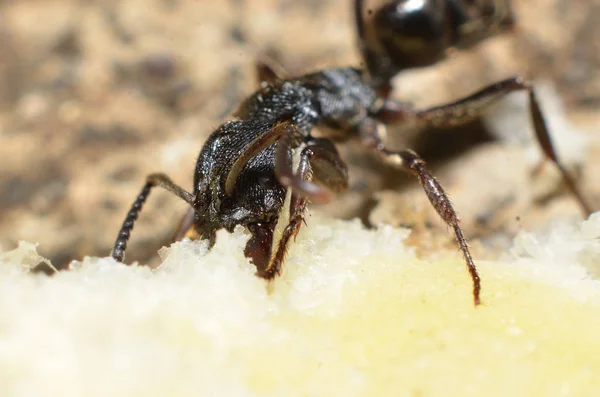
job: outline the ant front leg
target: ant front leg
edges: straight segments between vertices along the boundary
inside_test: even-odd
[[[268,264],[265,268],[257,266],[257,275],[262,278],[269,280],[273,279],[280,274],[283,263],[291,238],[296,236],[300,229],[301,225],[304,220],[304,212],[306,208],[307,200],[306,198],[293,192],[292,193],[290,204],[290,214],[289,221],[277,245],[276,250],[269,259]],[[271,228],[270,238],[272,243],[273,231]],[[302,176],[308,177],[303,171]],[[272,245],[269,242],[269,247]]]
[[[152,188],[156,186],[159,186],[179,197],[193,207],[194,196],[176,184],[167,176],[161,173],[148,175],[147,181],[136,199],[132,205],[122,225],[112,251],[111,256],[117,261],[122,262],[124,258],[126,247],[132,230],[141,210],[143,205],[147,199]]]
[[[277,177],[282,185],[292,188],[296,193],[300,194],[315,203],[327,203],[331,198],[331,189],[335,194],[347,188],[348,173],[346,164],[341,159],[332,142],[327,139],[319,138],[313,138],[302,151],[301,158],[309,162],[311,166],[312,179],[322,181],[322,186],[314,183],[299,172],[293,173],[293,149],[298,146],[293,135],[287,135],[282,137],[278,143],[275,161],[276,165],[275,169]]]
[[[377,115],[378,119],[386,124],[392,124],[416,122],[420,124],[442,127],[450,127],[466,123],[477,117],[493,102],[515,91],[527,91],[529,99],[529,110],[533,123],[536,139],[546,157],[554,163],[560,172],[565,183],[570,192],[575,198],[586,216],[591,215],[592,209],[578,188],[576,183],[559,159],[553,144],[536,95],[531,83],[525,81],[519,77],[513,77],[488,86],[469,96],[454,102],[444,105],[421,110],[416,110],[396,102],[386,100]]]
[[[473,283],[473,290],[474,304],[479,306],[481,285],[477,269],[474,263],[465,238],[459,224],[459,219],[446,193],[440,184],[429,171],[424,160],[419,157],[416,153],[410,150],[406,150],[395,152],[386,148],[378,131],[378,123],[374,120],[370,119],[366,119],[359,128],[359,131],[364,144],[369,147],[376,150],[383,158],[385,162],[407,173],[417,176],[430,202],[438,214],[447,225],[451,227],[454,231],[459,247],[462,252]]]
[[[275,251],[267,267],[263,270],[258,270],[258,275],[266,279],[271,279],[280,274],[282,265],[291,239],[296,237],[304,220],[304,214],[308,200],[323,199],[322,192],[332,191],[337,193],[346,189],[348,184],[348,174],[346,165],[341,159],[332,142],[323,138],[311,139],[300,154],[300,160],[295,174],[292,169],[291,155],[292,141],[288,136],[284,136],[278,143],[276,163],[276,172],[281,182],[292,190],[290,205],[289,220]],[[321,186],[326,186],[327,190]]]

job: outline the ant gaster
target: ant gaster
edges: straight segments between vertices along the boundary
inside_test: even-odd
[[[513,25],[513,16],[509,0],[404,0],[388,1],[369,11],[362,0],[354,0],[354,9],[360,47],[365,65],[364,70],[353,68],[331,68],[294,78],[281,78],[265,65],[258,71],[262,87],[243,102],[235,115],[237,119],[223,124],[212,133],[204,145],[197,160],[192,194],[161,173],[150,175],[126,217],[112,251],[113,258],[122,262],[133,225],[152,187],[160,186],[186,201],[193,210],[190,225],[196,235],[214,245],[217,230],[223,228],[231,233],[237,225],[245,226],[251,235],[243,252],[256,267],[259,278],[272,279],[280,273],[288,245],[301,228],[307,202],[325,202],[335,193],[343,191],[348,185],[347,167],[330,139],[310,134],[315,127],[327,127],[361,142],[368,148],[382,156],[385,162],[418,178],[430,202],[441,218],[454,232],[473,282],[474,305],[480,304],[480,279],[454,209],[442,187],[429,171],[424,161],[412,150],[393,151],[384,144],[384,125],[405,124],[452,126],[465,123],[476,117],[493,101],[513,91],[525,90],[529,96],[529,107],[537,139],[546,156],[558,167],[567,186],[587,214],[591,211],[573,181],[557,158],[534,91],[530,83],[516,76],[491,85],[467,97],[445,105],[418,110],[408,104],[389,99],[391,78],[401,70],[433,64],[443,58],[450,48],[470,46]],[[288,222],[279,241],[274,243],[274,234],[289,189],[291,194]],[[299,163],[293,167],[293,155],[299,151]]]

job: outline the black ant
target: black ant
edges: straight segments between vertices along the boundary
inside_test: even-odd
[[[317,137],[310,134],[315,127],[326,127],[349,139],[355,139],[382,156],[385,162],[418,178],[429,200],[441,218],[454,232],[473,282],[474,305],[480,304],[480,279],[459,223],[458,217],[441,185],[428,170],[424,161],[412,150],[391,151],[384,143],[384,125],[411,123],[446,127],[462,124],[475,118],[493,101],[513,91],[524,90],[529,94],[530,111],[537,139],[544,153],[560,170],[567,186],[586,213],[592,212],[571,178],[557,158],[534,91],[530,83],[518,77],[503,80],[455,102],[427,109],[415,109],[411,105],[389,99],[391,78],[401,70],[429,65],[441,60],[450,48],[471,46],[491,35],[510,29],[515,22],[509,0],[404,0],[388,1],[373,10],[367,10],[363,0],[354,0],[354,9],[360,47],[365,65],[364,70],[353,68],[331,68],[294,78],[281,78],[265,64],[260,68],[261,88],[243,102],[236,113],[237,120],[226,122],[211,134],[197,158],[192,193],[180,187],[163,173],[151,174],[126,217],[112,251],[113,258],[122,262],[133,225],[153,186],[160,186],[186,201],[194,211],[189,225],[198,237],[209,241],[210,248],[215,244],[217,230],[223,228],[231,233],[236,225],[244,225],[251,235],[243,252],[256,267],[259,278],[272,279],[280,273],[288,245],[301,228],[307,202],[326,202],[335,193],[343,191],[348,185],[347,168],[329,137]],[[274,249],[274,233],[289,189],[291,193],[288,223]],[[293,157],[296,151],[299,163],[294,168]]]

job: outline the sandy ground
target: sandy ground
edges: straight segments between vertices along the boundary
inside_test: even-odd
[[[163,171],[190,190],[195,158],[206,138],[256,86],[252,65],[259,54],[268,52],[293,74],[329,66],[359,64],[349,0],[296,1],[282,0],[130,0],[126,2],[82,0],[0,0],[0,226],[0,249],[12,249],[20,239],[41,242],[39,251],[58,267],[85,255],[107,256],[128,208],[149,172]],[[397,78],[395,97],[424,106],[447,102],[500,79],[517,73],[555,88],[563,102],[567,121],[588,140],[584,151],[574,159],[583,189],[596,208],[600,208],[599,168],[600,86],[600,4],[591,0],[513,0],[520,21],[517,33],[491,39],[473,50],[463,52],[434,67],[405,73]],[[456,131],[391,132],[393,146],[409,146],[421,152],[452,196],[469,237],[479,238],[483,246],[503,247],[521,227],[542,228],[554,220],[581,217],[577,207],[556,182],[546,186],[533,176],[525,147],[495,139],[484,122],[478,121]],[[424,240],[451,244],[451,237],[429,208],[416,182],[380,165],[354,146],[342,150],[351,167],[351,190],[335,202],[317,210],[345,218],[360,216],[367,224],[383,222],[413,226]],[[154,194],[137,224],[130,246],[129,260],[150,261],[172,234],[186,206],[164,192]]]

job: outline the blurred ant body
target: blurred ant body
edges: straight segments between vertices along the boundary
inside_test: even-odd
[[[466,123],[476,117],[493,101],[513,91],[526,90],[529,96],[530,111],[537,139],[546,156],[558,166],[568,187],[587,213],[591,211],[557,157],[533,89],[528,82],[516,77],[497,82],[467,97],[451,103],[427,109],[415,109],[411,105],[390,99],[391,79],[402,70],[430,65],[442,59],[450,48],[469,47],[488,37],[511,27],[514,20],[509,0],[405,0],[387,1],[368,11],[364,0],[354,0],[355,21],[365,68],[332,68],[293,78],[280,78],[265,64],[259,69],[262,86],[242,103],[235,115],[237,119],[223,124],[212,133],[202,148],[196,163],[192,193],[174,183],[164,174],[151,174],[126,217],[112,251],[113,258],[122,262],[131,230],[152,187],[160,186],[186,201],[194,211],[189,223],[194,233],[200,238],[208,240],[211,248],[215,243],[217,230],[223,228],[231,232],[238,225],[245,226],[251,235],[243,252],[256,267],[259,278],[272,279],[280,273],[288,245],[300,230],[307,202],[325,202],[348,186],[348,172],[331,139],[311,135],[313,128],[327,127],[343,134],[345,138],[358,140],[382,157],[385,162],[418,178],[429,200],[443,221],[452,228],[472,279],[474,303],[480,304],[480,279],[471,256],[456,213],[442,187],[428,170],[424,161],[412,150],[391,151],[384,143],[384,125],[412,123],[445,127]],[[284,210],[284,201],[289,190],[291,194],[288,220],[280,239],[274,243],[275,230]],[[298,154],[298,164],[294,167],[294,153]]]

